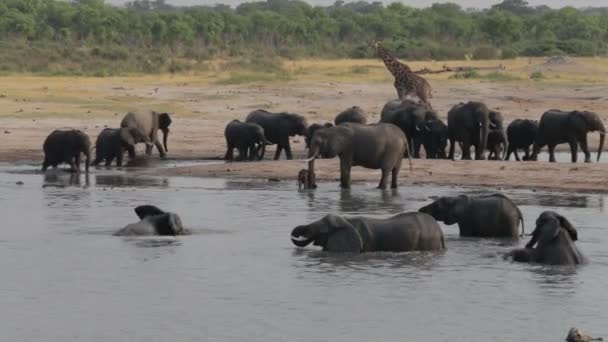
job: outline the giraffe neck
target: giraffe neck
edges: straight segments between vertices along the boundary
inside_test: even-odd
[[[389,53],[383,46],[379,45],[377,48],[378,53],[380,57],[383,61],[388,70],[395,76],[399,75],[401,71],[411,72],[411,69],[405,64],[400,62]]]

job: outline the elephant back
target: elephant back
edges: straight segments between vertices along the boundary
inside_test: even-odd
[[[337,125],[346,122],[351,122],[355,123],[366,124],[367,120],[363,109],[357,106],[352,107],[345,110],[340,113],[335,117],[334,122]]]

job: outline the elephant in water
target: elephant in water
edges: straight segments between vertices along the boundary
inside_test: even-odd
[[[180,217],[177,214],[169,212],[165,212],[157,207],[150,205],[143,205],[135,208],[135,212],[140,219],[139,222],[130,224],[115,233],[114,236],[146,236],[161,235],[168,236],[187,235],[189,234],[188,230],[183,227]]]
[[[314,159],[319,157],[326,158],[333,158],[337,156],[340,158],[340,184],[342,188],[350,188],[350,173],[352,166],[361,166],[372,169],[382,169],[382,175],[378,188],[385,189],[389,173],[392,173],[391,188],[397,188],[397,182],[403,157],[408,150],[407,141],[403,132],[395,125],[382,123],[370,125],[364,125],[346,122],[336,126],[320,129],[315,132],[312,138],[308,156],[309,165],[308,169],[314,174]]]
[[[522,236],[524,229],[523,216],[518,207],[508,198],[501,194],[494,194],[490,195],[474,196],[463,195],[452,197],[442,197],[436,200],[432,203],[419,209],[419,211],[433,216],[436,220],[441,221],[448,225],[458,223],[461,236],[484,237],[505,237],[518,238],[519,234],[518,228],[520,220],[522,225]]]
[[[312,243],[316,246],[321,246],[323,251],[334,252],[346,252],[357,253],[379,251],[395,252],[440,250],[445,249],[445,245],[443,233],[437,222],[430,215],[414,212],[395,215],[387,219],[377,219],[362,217],[355,217],[347,218],[331,214],[313,223],[294,228],[291,234],[291,240],[297,247],[304,247]]]
[[[544,211],[538,218],[536,222],[536,226],[531,239],[524,248],[515,249],[508,253],[505,258],[511,257],[514,261],[555,265],[574,265],[586,263],[586,259],[574,244],[578,237],[577,231],[565,217],[552,211]]]

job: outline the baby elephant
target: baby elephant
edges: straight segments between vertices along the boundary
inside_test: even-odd
[[[501,194],[494,194],[490,195],[474,196],[463,195],[452,197],[442,197],[436,200],[432,203],[419,209],[419,211],[433,216],[436,220],[441,221],[448,225],[458,223],[461,236],[482,237],[505,237],[518,238],[519,234],[518,227],[520,220],[522,225],[522,236],[524,229],[523,216],[518,207],[508,198]]]
[[[531,240],[527,243],[525,248],[516,249],[507,254],[505,258],[512,257],[514,261],[556,265],[573,265],[585,263],[585,258],[576,247],[574,243],[578,237],[577,231],[566,218],[552,211],[544,211],[539,217],[536,222],[536,227],[532,235]]]
[[[603,338],[599,337],[600,338],[594,338],[582,332],[580,329],[576,328],[571,328],[566,338],[566,342],[582,342],[599,341],[603,341]]]
[[[271,143],[266,140],[264,130],[261,126],[255,123],[247,123],[234,119],[226,126],[224,134],[227,145],[227,151],[224,158],[225,160],[230,161],[234,160],[233,152],[235,148],[240,152],[237,160],[258,160],[265,154],[265,145],[271,145]]]
[[[94,166],[99,164],[103,160],[105,160],[105,165],[109,167],[113,160],[116,159],[116,164],[118,167],[122,166],[123,157],[125,150],[128,146],[122,139],[121,134],[121,130],[117,128],[106,128],[97,136],[95,147],[96,153],[96,157],[92,164]]]
[[[415,212],[399,214],[387,219],[378,219],[362,217],[354,217],[346,218],[330,214],[319,220],[308,225],[299,226],[293,229],[290,240],[298,247],[304,247],[312,243],[316,246],[321,246],[323,251],[360,253],[364,252],[383,251],[393,252],[441,250],[445,248],[443,232],[436,221],[428,215]]]
[[[298,174],[298,189],[313,189],[317,187],[316,182],[315,176],[314,172],[311,172],[307,169],[301,169]]]
[[[177,214],[169,212],[165,212],[158,208],[151,205],[143,205],[135,208],[135,211],[140,220],[139,222],[130,224],[115,233],[114,236],[145,236],[162,235],[166,236],[187,235],[190,233],[183,227],[180,217]]]
[[[81,153],[85,155],[85,169],[88,173],[91,145],[90,140],[87,134],[79,130],[73,129],[68,130],[55,130],[44,140],[43,149],[45,155],[42,168],[42,171],[46,171],[49,166],[56,168],[59,164],[66,163],[71,165],[71,171],[80,171]]]

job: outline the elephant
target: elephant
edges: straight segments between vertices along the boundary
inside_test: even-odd
[[[484,152],[486,148],[488,132],[490,123],[490,111],[485,104],[478,102],[470,102],[466,103],[460,103],[454,106],[448,113],[448,137],[450,141],[450,149],[448,158],[454,160],[455,141],[462,142],[462,160],[471,160],[470,147],[475,146],[475,160],[481,160],[485,159]]]
[[[498,130],[490,129],[488,134],[487,141],[487,150],[489,151],[488,158],[490,160],[503,160],[503,157],[507,150],[507,145],[508,145],[504,131]]]
[[[134,145],[141,142],[146,143],[146,154],[151,155],[153,146],[156,146],[162,159],[166,156],[167,144],[167,140],[169,132],[169,127],[172,121],[168,113],[158,113],[153,110],[148,112],[130,112],[125,115],[121,122],[121,136],[124,142],[128,145],[127,149],[130,159],[135,159],[135,153]],[[158,138],[158,132],[159,128],[163,133],[163,137],[164,149]]]
[[[533,145],[538,129],[538,121],[525,119],[516,119],[510,123],[507,129],[508,146],[505,160],[509,160],[511,153],[513,153],[517,161],[521,161],[516,151],[519,149],[523,149],[524,153],[523,161],[530,160],[530,146]]]
[[[397,101],[391,101],[385,105],[381,114],[380,123],[392,123],[401,129],[407,137],[410,151],[413,151],[414,158],[420,158],[420,149],[422,142],[425,138],[425,135],[430,135],[429,139],[433,139],[432,132],[425,127],[428,122],[439,119],[436,112],[426,106],[414,102],[409,100],[401,101],[397,105]]]
[[[189,234],[188,230],[183,227],[180,217],[174,213],[164,211],[153,205],[143,205],[135,208],[135,213],[140,218],[140,222],[129,224],[115,233],[113,234],[116,236],[144,236],[161,235],[166,236],[187,235]]]
[[[383,170],[378,188],[385,189],[389,172],[392,172],[391,188],[397,188],[397,181],[403,157],[408,150],[406,137],[396,125],[383,123],[368,125],[364,125],[352,123],[343,123],[336,126],[317,130],[312,137],[308,158],[310,174],[314,174],[314,160],[319,157],[333,158],[337,155],[340,159],[340,184],[342,188],[350,188],[350,172],[352,166],[362,166],[367,168]],[[314,185],[310,180],[309,184]]]
[[[523,262],[556,265],[574,265],[586,263],[586,259],[578,249],[574,243],[578,238],[577,231],[565,217],[553,211],[542,212],[536,221],[536,226],[531,239],[524,248],[515,249],[506,254],[505,259],[510,257],[516,262]]]
[[[524,231],[523,215],[517,206],[508,198],[502,194],[496,193],[496,194],[473,196],[464,195],[449,197],[441,197],[430,204],[419,209],[419,212],[426,213],[434,217],[436,220],[441,221],[448,225],[458,223],[461,236],[476,237],[490,237],[495,238],[502,237],[519,238],[518,226],[520,221],[522,226],[522,236]]]
[[[448,129],[444,122],[438,119],[434,119],[426,122],[421,135],[421,142],[425,149],[427,159],[447,159],[446,150],[448,137],[447,133]]]
[[[310,143],[312,136],[316,130],[320,129],[321,128],[325,128],[334,126],[332,123],[328,122],[322,125],[317,123],[315,123],[311,124],[307,129],[305,134],[305,138],[306,148],[310,148]]]
[[[601,119],[596,113],[587,111],[571,111],[569,112],[553,109],[544,113],[541,117],[535,139],[533,151],[531,159],[536,160],[541,148],[548,144],[549,153],[550,155],[549,162],[555,162],[554,150],[556,145],[563,143],[569,143],[571,152],[571,161],[576,164],[579,144],[585,155],[585,163],[591,162],[591,157],[587,143],[587,132],[600,131],[600,139],[597,156],[599,162],[605,140],[606,130]]]
[[[109,166],[116,157],[116,164],[118,167],[122,166],[123,156],[126,148],[128,148],[128,144],[122,140],[121,130],[117,128],[106,128],[101,131],[96,140],[95,147],[96,153],[96,157],[91,165],[96,166],[103,160],[105,160],[105,165]]]
[[[571,328],[568,333],[567,337],[566,338],[566,342],[582,342],[599,341],[603,341],[603,338],[599,337],[594,338],[582,332],[580,329],[576,328]]]
[[[237,120],[233,120],[226,126],[224,134],[227,145],[227,151],[224,160],[231,161],[234,159],[233,154],[234,147],[239,150],[239,156],[237,160],[250,160],[261,159],[260,156],[264,154],[265,146],[272,144],[266,140],[263,128],[259,125],[254,123],[247,123]]]
[[[293,229],[291,235],[292,244],[303,248],[311,243],[316,246],[320,246],[327,252],[357,253],[382,251],[387,252],[424,251],[434,251],[446,249],[443,233],[437,222],[430,215],[414,212],[399,214],[386,219],[379,219],[363,217],[343,217],[332,214],[327,215],[321,219],[310,224],[298,226]]]
[[[337,115],[334,120],[335,126],[345,122],[351,122],[355,123],[366,124],[367,120],[363,109],[357,106],[352,107],[347,109]]]
[[[80,172],[81,153],[85,155],[85,172],[89,172],[89,167],[91,144],[90,139],[86,133],[76,129],[68,129],[66,130],[55,130],[48,135],[43,144],[44,158],[42,167],[42,171],[46,171],[50,165],[56,168],[59,164],[64,163],[70,164],[70,171]]]
[[[289,160],[293,159],[289,139],[291,136],[300,135],[305,135],[307,128],[307,120],[301,115],[282,112],[283,113],[273,113],[263,110],[256,110],[247,115],[246,122],[251,123],[255,123],[259,125],[263,128],[267,140],[273,144],[277,144],[277,148],[275,153],[274,160],[278,160],[283,149],[285,150],[286,158]]]

